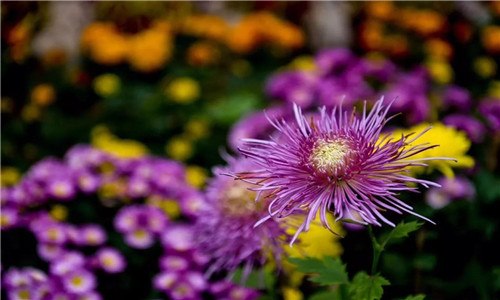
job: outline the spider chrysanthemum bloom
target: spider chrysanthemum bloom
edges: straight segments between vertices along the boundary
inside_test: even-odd
[[[261,167],[258,171],[236,173],[236,178],[259,185],[258,191],[266,191],[256,199],[271,198],[268,208],[269,215],[261,220],[258,225],[269,219],[278,219],[299,213],[306,214],[305,220],[297,230],[291,244],[302,231],[307,231],[318,212],[324,226],[330,229],[326,216],[327,212],[332,212],[337,220],[349,219],[366,225],[370,224],[381,226],[381,222],[394,226],[392,222],[383,216],[382,211],[389,210],[398,213],[406,212],[428,220],[412,211],[412,207],[396,198],[401,191],[417,191],[417,186],[407,183],[417,183],[426,187],[439,185],[429,181],[411,177],[408,168],[412,166],[424,166],[427,159],[448,159],[438,157],[411,159],[414,155],[437,146],[428,144],[416,145],[415,140],[427,130],[415,135],[410,134],[396,139],[381,134],[382,129],[390,118],[386,117],[390,105],[385,106],[382,99],[374,104],[372,110],[368,113],[365,105],[361,116],[347,112],[338,107],[329,112],[324,107],[320,109],[318,114],[306,118],[297,106],[294,107],[295,123],[283,121],[270,121],[281,134],[276,138],[269,140],[246,139],[239,151]]]
[[[229,165],[225,167],[218,167],[214,169],[215,177],[209,181],[206,191],[207,202],[197,220],[195,234],[198,246],[210,260],[210,266],[207,272],[209,274],[220,271],[228,271],[230,275],[238,266],[242,266],[244,272],[242,280],[247,276],[254,266],[259,266],[265,263],[270,258],[279,262],[283,250],[283,246],[288,240],[285,228],[275,220],[271,220],[254,229],[255,223],[267,215],[267,200],[255,202],[256,192],[251,189],[259,187],[243,181],[233,179],[226,174],[249,170],[253,170],[257,167],[250,161],[242,158],[227,158]]]

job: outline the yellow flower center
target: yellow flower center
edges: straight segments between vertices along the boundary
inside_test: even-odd
[[[337,170],[344,162],[346,157],[350,151],[350,149],[345,140],[338,139],[336,140],[320,140],[316,142],[310,156],[310,161],[312,164],[318,171],[330,174],[334,174]]]
[[[80,276],[76,276],[71,279],[71,283],[75,286],[80,286],[82,285],[84,281],[82,277]]]
[[[225,190],[225,194],[223,196],[222,207],[225,212],[231,216],[239,217],[252,214],[261,210],[262,206],[261,201],[257,202],[255,200],[256,193],[248,189],[252,187],[250,184],[240,181],[235,181],[230,183],[231,185]]]

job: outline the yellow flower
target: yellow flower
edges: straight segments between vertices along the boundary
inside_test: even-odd
[[[155,28],[151,28],[135,35],[130,38],[129,41],[127,56],[129,62],[134,69],[143,72],[149,72],[157,70],[163,67],[172,54],[172,44],[171,39],[168,33]]]
[[[32,122],[39,119],[41,115],[41,112],[39,107],[33,104],[29,104],[25,106],[24,106],[21,112],[21,115],[22,119],[28,122]]]
[[[171,139],[168,143],[165,148],[167,154],[174,159],[182,161],[186,160],[192,156],[194,151],[192,143],[187,138],[180,136]]]
[[[185,104],[191,103],[199,97],[200,93],[200,87],[197,81],[191,78],[187,77],[181,77],[174,80],[167,86],[166,91],[167,95],[169,96],[171,100],[178,103]]]
[[[2,167],[1,170],[1,186],[9,186],[14,185],[18,182],[21,177],[21,174],[18,169],[17,169],[13,167]]]
[[[449,63],[444,60],[440,59],[436,59],[434,58],[427,61],[427,68],[431,76],[437,83],[444,84],[451,82],[454,76],[453,71]]]
[[[31,96],[31,102],[37,105],[42,106],[47,106],[54,102],[55,96],[55,91],[52,85],[48,84],[40,84],[36,86],[32,89]]]
[[[58,204],[56,205],[54,205],[50,211],[50,216],[51,214],[52,218],[58,221],[62,221],[66,220],[68,215],[68,211],[66,207],[62,205]]]
[[[93,84],[94,89],[97,94],[103,97],[107,97],[112,95],[118,92],[120,88],[121,84],[120,79],[117,75],[108,73],[107,74],[103,74],[95,78]]]
[[[302,292],[299,289],[290,287],[283,287],[282,289],[283,295],[283,299],[286,300],[300,300],[304,299]]]
[[[207,177],[207,172],[204,168],[197,166],[188,166],[186,169],[186,179],[189,184],[194,187],[199,188],[203,187],[205,184]]]
[[[332,229],[337,235],[324,228],[319,219],[319,213],[311,224],[309,231],[301,233],[298,239],[298,242],[291,247],[287,245],[283,246],[287,257],[291,257],[302,258],[306,257],[321,258],[328,256],[336,257],[342,255],[343,249],[339,241],[339,236],[343,236],[344,232],[339,223],[335,222],[333,216],[330,214],[327,215],[327,219]],[[296,270],[294,266],[285,260],[283,263],[283,267],[289,276],[289,285],[294,286],[299,286],[304,276],[304,274]],[[299,217],[291,221],[300,224],[302,221]],[[289,232],[293,234],[294,230],[291,226]]]
[[[294,70],[310,71],[314,71],[316,68],[314,58],[308,55],[304,55],[296,58],[289,64],[289,67]]]
[[[429,171],[436,169],[448,177],[453,177],[454,175],[452,168],[470,168],[474,166],[474,159],[466,154],[472,144],[464,132],[456,130],[455,128],[446,126],[441,123],[435,123],[431,124],[425,123],[421,123],[411,128],[402,130],[395,130],[392,134],[393,139],[399,139],[402,135],[406,135],[411,133],[418,134],[430,126],[433,128],[425,133],[409,146],[420,144],[439,145],[439,146],[414,155],[409,159],[419,159],[431,157],[445,157],[454,159],[457,161],[445,160],[436,160],[427,161]],[[416,173],[424,173],[425,167],[412,167],[412,171]]]
[[[479,75],[484,78],[488,78],[496,74],[497,66],[495,62],[492,58],[484,56],[475,59],[473,64],[475,72]]]
[[[98,126],[92,130],[92,145],[99,149],[117,156],[127,158],[141,157],[148,153],[148,149],[142,144],[136,141],[132,140],[124,139],[120,139],[112,134],[106,127]]]
[[[164,211],[167,216],[169,216],[170,219],[174,219],[178,218],[181,214],[181,208],[178,202],[174,199],[165,199],[158,196],[151,196],[145,201],[149,204],[157,207]]]
[[[189,121],[188,121],[185,127],[186,134],[190,139],[195,140],[202,138],[207,137],[209,133],[209,125],[207,121],[202,119],[193,119]]]
[[[490,84],[488,92],[488,95],[491,97],[500,98],[500,81],[496,80],[498,81],[491,81]]]

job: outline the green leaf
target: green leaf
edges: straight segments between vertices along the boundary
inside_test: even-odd
[[[425,299],[425,295],[421,294],[417,294],[419,295],[412,295],[408,296],[402,300],[423,300]]]
[[[341,298],[338,291],[324,291],[312,295],[312,296],[307,299],[309,300],[328,300],[341,299]]]
[[[382,298],[383,292],[383,286],[391,284],[390,282],[384,278],[378,275],[371,276],[364,272],[357,273],[352,282],[349,286],[349,293],[352,299],[363,300],[377,300]]]
[[[400,239],[408,236],[409,234],[410,233],[416,231],[424,224],[417,221],[413,221],[407,223],[403,222],[399,223],[389,234],[385,240],[383,244],[385,244],[391,240]]]
[[[345,267],[342,263],[339,258],[326,257],[322,260],[308,257],[303,259],[295,258],[289,258],[290,262],[296,265],[299,271],[306,273],[311,273],[316,274],[310,280],[319,284],[324,285],[340,284],[348,282],[348,276]]]

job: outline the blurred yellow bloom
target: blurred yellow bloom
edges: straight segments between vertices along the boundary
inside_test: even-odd
[[[203,41],[201,42],[197,42],[190,46],[187,51],[187,60],[190,65],[195,66],[205,66],[213,64],[217,62],[220,58],[220,53],[218,48],[213,44],[209,42]]]
[[[311,224],[309,231],[301,233],[298,239],[298,242],[291,247],[287,245],[283,246],[287,257],[291,257],[302,258],[306,257],[321,258],[328,256],[336,257],[342,255],[343,249],[339,241],[340,236],[344,235],[344,232],[339,223],[334,221],[333,215],[327,213],[327,219],[332,229],[337,235],[324,228],[319,219],[319,213]],[[288,274],[288,284],[292,286],[298,286],[305,275],[295,269],[294,265],[290,264],[287,260],[283,260],[283,267]],[[295,221],[298,224],[302,223],[301,217],[296,218],[291,220],[293,226]],[[292,225],[287,231],[292,235],[295,231],[295,230]]]
[[[299,289],[290,287],[283,287],[282,289],[283,295],[283,299],[286,300],[303,300],[304,298],[302,293]]]
[[[164,211],[167,216],[171,219],[175,219],[179,217],[181,214],[181,209],[179,204],[177,200],[171,199],[165,199],[161,197],[157,196],[151,196],[145,201],[149,204],[157,207]]]
[[[491,77],[496,74],[497,69],[497,65],[495,61],[491,57],[483,56],[475,59],[473,63],[474,69],[477,74],[484,78],[488,78]]]
[[[29,105],[24,106],[21,112],[21,116],[24,121],[28,122],[32,122],[39,119],[41,115],[41,113],[40,109],[37,105],[31,104],[27,104]]]
[[[498,81],[491,81],[490,84],[488,91],[488,95],[491,97],[500,98],[500,81],[496,80]]]
[[[316,68],[315,62],[313,57],[308,55],[304,55],[296,58],[289,64],[289,67],[294,70],[310,71],[314,71]]]
[[[428,60],[426,64],[428,70],[431,76],[437,83],[444,84],[450,83],[454,76],[453,71],[450,65],[447,61],[441,59],[437,59],[433,58],[433,59]]]
[[[13,167],[2,167],[1,170],[1,186],[9,186],[14,185],[20,180],[21,176],[21,174],[18,169],[17,169]]]
[[[0,101],[1,112],[4,113],[12,113],[13,111],[14,105],[12,99],[8,97],[2,97]]]
[[[144,72],[148,72],[160,69],[167,61],[171,57],[173,48],[171,39],[168,33],[154,28],[152,28],[141,32],[129,38],[129,42],[127,54],[128,61],[134,69]]]
[[[208,176],[207,172],[204,168],[197,166],[188,166],[186,169],[186,179],[188,183],[192,186],[196,188],[200,188],[204,186],[206,182]]]
[[[40,84],[36,86],[35,86],[31,92],[31,102],[37,105],[42,106],[47,106],[54,102],[55,96],[55,90],[52,85],[48,84]]]
[[[193,120],[189,120],[185,126],[186,135],[191,139],[193,140],[197,140],[208,136],[210,131],[208,122],[206,120],[202,119],[191,119]]]
[[[177,160],[184,161],[191,157],[194,152],[193,146],[190,140],[182,136],[178,136],[171,139],[167,144],[165,148],[167,154],[172,158]]]
[[[500,52],[500,26],[495,25],[491,25],[482,30],[482,41],[485,48],[489,51],[495,53]]]
[[[200,87],[198,82],[191,78],[187,77],[181,77],[174,80],[167,86],[166,91],[167,95],[169,96],[171,100],[178,103],[185,104],[191,103],[199,97],[200,93]]]
[[[98,126],[92,130],[92,135],[91,142],[93,146],[106,152],[110,153],[119,157],[129,158],[140,157],[145,155],[148,153],[148,149],[142,144],[134,140],[120,139],[112,134],[106,127]]]
[[[452,168],[470,168],[474,166],[474,159],[470,156],[466,154],[472,144],[464,132],[456,130],[455,128],[446,126],[441,123],[436,123],[430,124],[426,123],[422,123],[408,129],[396,130],[391,134],[394,139],[399,139],[403,135],[407,135],[411,133],[418,134],[432,125],[432,129],[425,133],[409,146],[420,144],[438,145],[440,146],[415,154],[410,158],[413,160],[430,157],[445,157],[455,159],[456,161],[445,160],[435,161],[427,161],[429,171],[436,169],[448,177],[453,177],[454,175]],[[412,167],[412,171],[416,173],[424,173],[425,167]]]
[[[67,219],[68,214],[68,210],[65,206],[57,204],[52,207],[50,211],[50,216],[51,214],[52,218],[58,221],[63,221]]]
[[[118,92],[120,88],[121,84],[120,78],[116,75],[115,74],[107,73],[96,77],[94,80],[93,85],[95,91],[99,96],[106,97],[110,96]]]
[[[125,182],[121,180],[110,181],[102,184],[98,191],[99,198],[105,206],[112,206],[116,204],[115,201],[117,198],[121,198],[125,194],[126,186]]]

